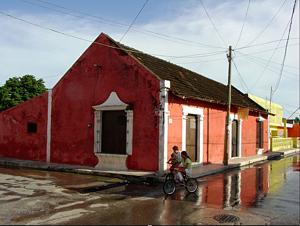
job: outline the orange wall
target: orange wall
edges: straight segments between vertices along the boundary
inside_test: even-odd
[[[172,148],[175,144],[182,150],[182,105],[188,105],[194,107],[198,107],[203,109],[204,116],[203,127],[203,163],[222,163],[223,159],[224,147],[225,131],[226,109],[226,105],[218,105],[200,101],[192,100],[184,100],[175,96],[170,93],[169,96],[169,108],[170,116],[169,114],[168,145],[168,156],[170,156],[172,152]],[[256,155],[256,120],[259,114],[251,113],[248,118],[243,120],[242,125],[242,157],[244,157]],[[267,151],[268,147],[268,122],[267,118],[264,122],[264,151]],[[232,113],[236,112],[236,108],[232,108]]]
[[[288,128],[288,137],[300,137],[300,124],[294,124],[292,128]]]
[[[242,157],[246,157],[256,155],[256,120],[257,116],[252,114],[253,115],[249,115],[248,119],[242,121]],[[263,123],[264,133],[264,141],[263,148],[264,146],[264,151],[265,153],[268,149],[268,121],[264,119]]]

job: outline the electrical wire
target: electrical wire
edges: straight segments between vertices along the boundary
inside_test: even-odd
[[[248,58],[246,58],[247,61],[257,64],[262,67],[265,67],[265,64],[256,60],[255,58],[254,60],[253,57],[250,57]],[[284,77],[289,79],[292,80],[298,80],[298,79],[294,77],[290,77],[285,74]],[[268,68],[266,69],[277,74],[278,72],[278,70],[270,69],[272,68]],[[288,73],[290,72],[286,72],[284,73]],[[252,59],[248,59],[251,58],[252,58]],[[297,77],[299,77],[298,75]]]
[[[141,9],[140,9],[138,13],[133,20],[126,31],[120,39],[119,42],[121,42],[127,34],[135,22],[142,11],[145,7],[149,0],[146,0],[143,5]]]
[[[286,42],[284,54],[283,61],[282,60],[282,65],[280,73],[279,78],[276,83],[274,91],[273,92],[273,96],[278,89],[282,76],[282,74],[285,62],[287,51],[289,39],[290,34],[292,25],[293,18],[294,14],[297,1],[298,0],[295,0],[294,3],[292,14],[291,16],[289,28],[288,35]]]
[[[258,47],[256,46],[271,44],[275,42],[280,42],[285,40],[287,39],[277,39],[279,40],[275,40],[262,43],[253,45],[247,46],[236,48],[234,49],[236,50],[245,49],[245,48]],[[295,40],[295,39],[299,40],[299,36],[298,38],[290,38],[290,40]]]
[[[285,4],[287,0],[284,0],[283,2],[277,11],[273,16],[269,22],[269,23],[266,24],[266,25],[260,33],[252,40],[246,45],[243,48],[248,46],[255,42],[267,29],[271,24],[273,21],[277,16]]]
[[[98,22],[114,26],[118,26],[127,27],[130,25],[116,21],[97,16],[81,11],[71,9],[51,2],[48,2],[44,0],[35,0],[43,4],[45,4],[50,5],[48,6],[42,5],[26,0],[18,0],[20,1],[31,4],[32,5],[36,5],[36,6],[48,9],[64,14],[79,18],[83,18],[87,19]],[[209,48],[225,49],[224,47],[216,46],[204,43],[194,41],[190,40],[161,33],[142,28],[137,29],[134,25],[133,27],[132,25],[131,30],[158,38],[176,43],[194,46]],[[63,9],[69,11],[67,12],[55,9],[49,6],[53,6],[57,8]],[[86,17],[79,16],[72,13],[67,13],[69,12],[74,12],[81,15],[83,15]]]
[[[300,108],[300,107],[296,107],[298,108],[286,119],[290,119]]]
[[[273,51],[267,63],[262,71],[256,80],[250,88],[249,92],[251,92],[253,89],[259,82],[263,77],[263,76],[265,72],[269,66],[270,62],[278,49],[280,44],[280,41],[277,44],[277,45]],[[288,29],[290,23],[290,19],[286,27],[285,28],[280,40],[281,40],[282,40],[285,34],[287,29]]]
[[[213,27],[219,38],[223,43],[225,46],[226,44],[226,43],[220,34],[220,33],[217,28],[209,14],[202,0],[200,0],[200,2],[202,6],[202,7],[204,10],[206,14],[206,15],[208,18]]]
[[[184,62],[176,62],[179,64],[196,64],[200,63],[213,62],[217,61],[224,60],[224,56],[223,58],[217,58],[209,60],[199,61]]]
[[[242,57],[246,56],[245,57],[249,56],[253,58],[255,58],[261,61],[268,62],[268,60],[251,54],[246,54],[242,52],[238,51],[234,51],[240,54],[242,55],[240,56],[235,56],[238,57]],[[299,67],[292,66],[290,65],[286,65],[285,63],[285,67],[289,67],[294,69],[295,70],[299,70]],[[272,61],[269,62],[275,64],[279,65],[278,64],[280,65],[283,64],[278,62]],[[292,73],[291,71],[290,73]]]
[[[238,69],[234,59],[232,57],[232,61],[237,72],[237,73],[239,76],[242,86],[245,86],[243,87],[247,89],[244,89],[248,92],[246,93],[249,93],[249,89],[241,74]]]
[[[0,11],[0,14],[2,14],[6,16],[23,22],[40,28],[46,30],[53,32],[69,37],[83,41],[95,44],[106,47],[116,49],[123,50],[125,49],[123,48],[115,46],[113,46],[98,42],[89,40],[88,39],[73,35],[54,29],[35,23],[29,21],[12,15],[4,12]],[[177,56],[158,54],[148,54],[153,56],[168,57],[180,58],[199,57],[203,57],[220,54],[222,53],[222,55],[224,51],[220,51],[216,52],[200,54],[194,54],[182,56]],[[125,50],[128,52],[142,53],[143,52],[135,50],[131,49],[128,49],[126,48]],[[147,54],[148,53],[143,53],[145,54]]]
[[[234,48],[235,50],[241,38],[244,27],[247,17],[249,9],[250,4],[250,0],[248,0],[248,3],[245,16],[243,22],[240,33],[239,32],[239,36]]]

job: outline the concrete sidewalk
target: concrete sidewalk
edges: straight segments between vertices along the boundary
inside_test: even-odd
[[[88,167],[77,165],[59,164],[53,163],[49,163],[38,161],[22,160],[14,159],[10,158],[0,157],[0,165],[5,166],[20,167],[43,170],[66,172],[93,175],[116,178],[129,181],[151,181],[156,180],[163,181],[164,177],[155,172],[153,172],[130,170],[117,171],[115,170],[104,170],[96,169],[92,167]],[[222,164],[210,164],[194,166],[192,170],[192,177],[198,178],[214,174],[221,173],[228,170],[265,161],[295,154],[300,153],[300,149],[293,149],[289,150],[286,150],[274,152],[270,152],[260,155],[240,158],[230,159],[227,167]]]

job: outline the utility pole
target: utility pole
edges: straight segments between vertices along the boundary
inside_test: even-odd
[[[229,63],[228,70],[228,102],[226,120],[225,136],[224,153],[223,165],[228,165],[228,151],[230,143],[229,138],[230,128],[229,130],[230,124],[230,118],[231,100],[231,70],[232,52],[232,46],[229,46],[229,51],[227,55],[228,63]]]

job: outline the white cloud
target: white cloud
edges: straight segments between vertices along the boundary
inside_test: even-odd
[[[33,74],[39,77],[43,77],[46,82],[47,87],[52,87],[91,43],[74,39],[52,32],[0,15],[0,30],[4,31],[0,37],[0,83],[4,84],[5,80],[14,75]],[[226,45],[221,42],[201,6],[198,2],[188,1],[185,4],[181,3],[182,8],[181,13],[163,21],[158,16],[146,24],[139,25],[138,29],[146,29],[185,39],[217,46],[224,46],[224,53],[214,56],[198,58],[164,58],[170,61],[226,84],[228,66],[225,53],[228,44],[235,45],[242,25],[248,1],[220,1],[218,5],[213,5],[208,1],[204,1],[209,12],[220,33],[225,41]],[[58,14],[50,14],[28,15],[14,10],[11,14],[63,32],[91,40],[95,39],[99,33],[105,32],[117,41],[127,29],[117,26],[111,26],[99,23],[95,21]],[[147,53],[177,56],[219,51],[220,49],[205,48],[194,43],[186,43],[178,40],[173,42],[159,38],[131,30],[123,41],[123,43]],[[299,40],[292,39],[289,43],[298,45],[288,47],[288,54],[286,60],[286,64],[297,68],[286,67],[278,90],[273,99],[278,103],[284,106],[286,116],[293,112],[299,105]],[[244,80],[250,88],[260,76],[259,84],[255,85],[251,92],[264,98],[269,97],[270,87],[274,87],[279,76],[280,64],[271,63],[269,68],[276,72],[268,70],[262,75],[263,67],[257,63],[264,63],[268,62],[248,57],[243,57],[236,51],[235,61]],[[258,35],[277,11],[283,1],[266,0],[264,1],[251,1],[248,16],[240,42],[239,46],[245,45]],[[292,6],[292,1],[288,1],[279,14],[269,27],[259,38],[256,43],[261,43],[280,39],[290,17]],[[245,54],[276,48],[277,43],[239,50]],[[297,9],[294,16],[291,38],[299,38],[299,11]],[[245,92],[233,65],[233,85]],[[279,48],[271,61],[282,62],[284,48]],[[273,51],[269,51],[252,55],[250,57],[260,57],[268,60]],[[285,40],[279,45],[284,46]]]

